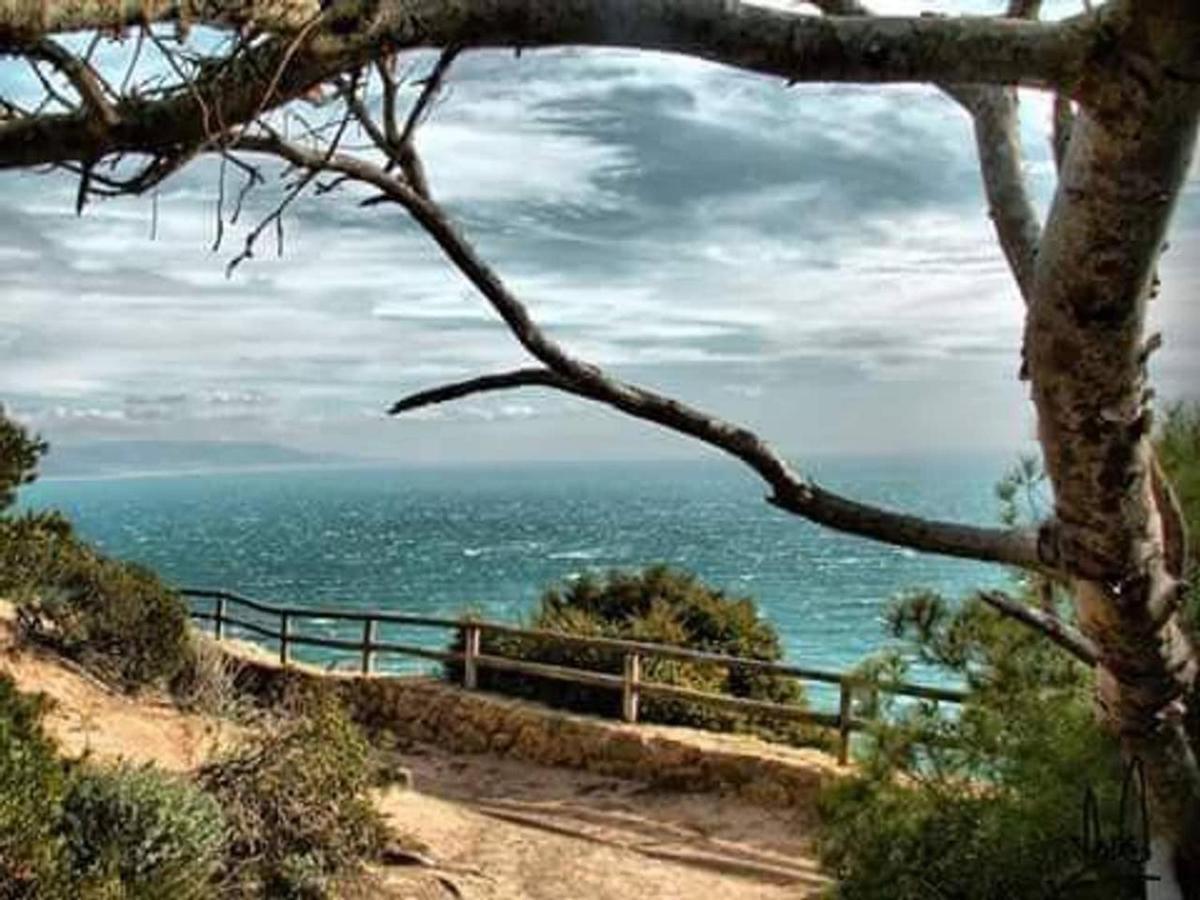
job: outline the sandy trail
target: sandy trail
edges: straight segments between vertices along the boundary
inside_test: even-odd
[[[654,791],[637,782],[541,767],[488,756],[445,756],[430,748],[416,748],[399,756],[413,773],[416,790],[387,792],[380,804],[396,828],[426,843],[465,897],[543,900],[555,898],[751,898],[769,900],[815,896],[826,882],[811,857],[804,820],[798,814],[761,809],[714,795]],[[463,869],[478,868],[484,877]]]
[[[380,867],[377,881],[363,896],[428,900],[459,897],[468,900],[625,900],[630,898],[776,900],[815,897],[826,883],[812,858],[806,817],[795,811],[766,810],[710,794],[685,794],[652,790],[637,782],[543,767],[498,757],[454,755],[420,744],[395,752],[395,762],[412,772],[414,788],[379,791],[378,804],[395,828],[437,865]],[[97,759],[156,763],[175,772],[193,769],[235,738],[240,728],[210,717],[184,713],[163,700],[149,697],[132,698],[112,690],[46,652],[14,645],[11,610],[0,607],[0,670],[10,673],[24,690],[45,692],[54,702],[46,724],[68,754],[90,753]]]

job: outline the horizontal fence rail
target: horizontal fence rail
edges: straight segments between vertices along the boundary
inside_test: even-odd
[[[272,605],[223,590],[183,588],[180,593],[191,601],[211,601],[208,610],[189,604],[192,619],[210,623],[217,641],[229,637],[228,626],[278,643],[280,664],[289,665],[293,647],[302,646],[353,652],[359,656],[361,673],[373,674],[380,653],[462,665],[463,687],[477,690],[480,669],[517,673],[621,692],[623,720],[636,724],[641,696],[667,697],[744,713],[810,723],[839,732],[838,762],[847,762],[851,735],[870,723],[853,715],[855,693],[885,693],[935,702],[962,703],[967,696],[963,691],[899,682],[877,682],[855,674],[823,670],[645,642],[574,635],[470,618],[452,618],[387,612]],[[815,711],[792,705],[697,690],[643,679],[642,670],[647,659],[665,659],[714,665],[839,686],[838,713]],[[624,661],[622,675],[482,653],[482,635],[486,633],[508,635],[542,643],[576,646],[621,653]],[[378,640],[380,625],[443,629],[460,634],[463,652]],[[301,634],[294,629],[298,623],[317,620],[362,623],[361,637],[355,640]],[[275,629],[229,612],[231,606],[276,619]]]

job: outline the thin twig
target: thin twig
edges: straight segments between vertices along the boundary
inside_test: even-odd
[[[126,94],[135,71],[140,59],[145,40],[146,30],[146,26],[138,30],[134,50],[127,68],[120,85],[120,93],[122,96]]]
[[[307,168],[307,173],[295,183],[274,210],[247,236],[243,251],[230,261],[226,268],[226,278],[231,277],[236,268],[244,261],[253,257],[254,244],[262,233],[269,225],[274,224],[277,242],[277,251],[281,256],[283,251],[283,236],[282,215],[312,181],[319,175],[321,168],[337,151],[339,143],[353,115],[348,108],[341,120],[340,125],[325,154],[323,164]],[[269,127],[264,124],[263,128],[273,135],[275,140],[280,140]],[[245,139],[239,137],[239,142]]]
[[[85,59],[81,60],[50,39],[42,39],[34,44],[28,51],[30,57],[42,59],[54,66],[73,87],[89,115],[106,127],[111,127],[118,123],[118,116],[106,93],[106,85],[95,70]],[[74,107],[66,103],[68,110]]]

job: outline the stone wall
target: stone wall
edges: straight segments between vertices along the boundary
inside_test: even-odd
[[[231,648],[242,668],[238,680],[241,688],[262,697],[280,696],[289,685],[315,681],[336,686],[356,719],[369,731],[388,731],[401,741],[423,742],[454,753],[493,753],[545,765],[574,768],[598,774],[634,779],[673,790],[726,792],[754,804],[811,810],[818,787],[842,771],[826,752],[775,745],[749,736],[719,734],[684,728],[640,724],[633,725],[555,710],[522,700],[468,690],[427,677],[362,676],[331,672],[297,664],[285,668],[257,653]]]

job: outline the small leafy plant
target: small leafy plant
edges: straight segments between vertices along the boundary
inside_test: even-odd
[[[328,896],[337,881],[357,872],[365,860],[375,857],[385,841],[387,830],[369,795],[374,772],[369,745],[331,692],[315,691],[299,700],[295,714],[257,732],[242,745],[200,771],[200,782],[224,809],[229,829],[229,842],[223,881],[244,895],[286,898],[320,898]]]

